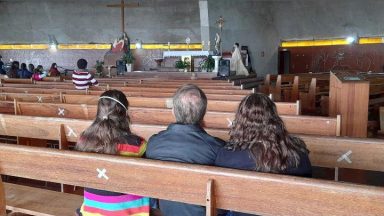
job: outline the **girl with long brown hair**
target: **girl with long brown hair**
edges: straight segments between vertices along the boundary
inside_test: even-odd
[[[75,149],[79,151],[103,154],[120,155],[136,157],[142,157],[146,149],[146,141],[142,138],[133,134],[130,129],[130,120],[127,113],[128,109],[128,101],[126,97],[121,91],[115,90],[110,90],[103,93],[100,97],[98,103],[97,115],[95,121],[81,135],[76,145]],[[149,198],[134,195],[117,193],[89,188],[85,188],[84,193],[84,201],[82,206],[77,212],[79,216],[94,215],[149,215]]]
[[[299,138],[293,136],[288,133],[282,120],[279,116],[277,112],[276,106],[272,100],[264,94],[255,93],[245,97],[240,104],[230,131],[230,138],[226,148],[219,153],[216,160],[216,165],[226,167],[270,173],[276,173],[310,177],[312,173],[311,168],[311,164],[308,156],[309,152],[306,147],[305,143]]]

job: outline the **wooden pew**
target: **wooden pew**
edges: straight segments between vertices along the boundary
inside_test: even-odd
[[[62,94],[58,95],[54,94],[34,94],[12,93],[0,93],[0,101],[12,101],[16,100],[20,102],[52,103],[86,104],[93,105],[97,105],[99,97],[95,95],[74,95]],[[136,97],[127,97],[131,107],[163,108],[172,108],[172,98],[158,98]],[[230,112],[236,112],[238,107],[239,103],[238,101],[228,101],[212,100],[208,100],[207,111]],[[300,103],[298,100],[296,103],[292,103],[280,102],[276,103],[277,110],[279,114],[284,115],[300,115]],[[10,109],[12,113],[12,106],[10,106],[6,103],[0,103],[0,113],[9,113]]]
[[[10,78],[1,78],[0,80],[0,84],[10,83],[23,84],[33,84],[33,80],[31,79],[26,79]]]
[[[60,94],[60,93],[64,94],[87,95],[87,94],[91,95],[95,95],[99,96],[106,90],[94,90],[92,87],[89,91],[80,90],[58,89],[31,88],[26,88],[4,87],[0,87],[0,92],[11,93],[20,93],[43,94]],[[123,93],[129,97],[147,97],[164,98],[164,97],[168,98],[173,96],[175,92],[165,92],[167,93],[155,91],[150,92],[140,91],[129,91]],[[229,96],[225,94],[206,94],[207,98],[211,100],[220,100],[235,101],[239,101],[243,99],[245,95],[233,95]]]
[[[310,156],[313,166],[334,168],[336,167],[368,170],[384,172],[384,159],[382,156],[384,153],[384,143],[382,140],[366,139],[354,139],[305,135],[300,135],[305,141],[311,153]],[[76,142],[81,132],[85,130],[93,121],[87,120],[38,117],[24,116],[6,115],[0,114],[0,120],[2,123],[0,126],[0,135],[27,137],[39,139],[56,140],[60,142],[59,149],[67,149],[67,142]],[[133,132],[147,139],[154,134],[166,129],[166,126],[145,125],[133,124],[131,128]],[[228,131],[224,129],[206,129],[207,133],[225,140],[229,139]],[[352,164],[345,160],[337,160],[350,151],[354,152],[350,156],[353,162]]]
[[[384,131],[384,107],[380,107],[379,111],[380,121],[380,129],[383,133]]]
[[[5,197],[5,193],[4,184],[2,182],[2,178],[0,178],[0,216],[6,216],[6,200],[4,199]]]
[[[75,104],[63,104],[41,103],[15,102],[15,115],[37,116],[48,117],[69,118],[91,120],[95,119],[97,109],[97,105]],[[291,116],[281,115],[281,117],[285,123],[288,131],[292,133],[334,136],[340,136],[340,117],[335,118],[306,116]],[[171,109],[147,108],[139,108],[131,107],[129,110],[129,114],[132,122],[140,124],[165,125],[175,122]],[[203,125],[207,128],[228,129],[234,119],[235,115],[234,113],[226,112],[207,112],[204,118]]]
[[[228,169],[213,167],[142,159],[76,152],[0,144],[0,170],[1,174],[46,181],[51,181],[91,188],[135,194],[205,206],[208,214],[213,216],[216,208],[227,209],[249,213],[265,215],[295,215],[299,214],[310,215],[380,215],[384,210],[384,188],[357,185],[320,180]],[[108,179],[102,178],[97,178],[97,169],[105,169]],[[257,188],[257,192],[249,193],[250,188]],[[316,194],[308,199],[308,194]],[[279,203],[278,209],[273,203]],[[46,161],[51,161],[48,168]],[[130,170],[130,172],[122,172],[122,170]],[[52,172],[52,170],[59,170],[59,172]]]
[[[112,88],[116,89],[129,92],[129,91],[138,92],[156,92],[173,93],[178,89],[175,87],[158,87],[160,88],[154,87],[114,87]],[[52,85],[47,85],[25,84],[2,84],[3,87],[29,88],[35,88],[58,89],[63,89],[68,90],[74,89],[74,85],[58,85],[60,86]],[[207,94],[215,94],[238,95],[242,95],[244,96],[249,94],[253,92],[249,90],[233,89],[220,89],[202,88],[203,91]],[[99,91],[103,91],[107,90],[112,87],[105,86],[105,87],[101,86],[97,87],[98,86],[95,86],[91,88]]]
[[[114,87],[143,87],[170,88],[178,88],[183,85],[188,83],[197,85],[201,88],[206,89],[231,89],[238,90],[242,88],[239,86],[235,86],[230,83],[217,83],[213,82],[207,83],[200,83],[187,81],[179,82],[169,82],[165,81],[157,82],[144,82],[140,80],[135,80],[137,81],[109,81],[99,82],[100,86],[106,87],[108,84],[111,88]],[[51,82],[39,81],[34,84],[43,86],[47,85],[48,86],[54,85],[59,86],[73,86],[72,82]]]
[[[311,78],[311,81],[308,90],[299,92],[299,97],[302,102],[302,108],[304,113],[316,113],[317,111],[317,104],[320,100],[321,96],[328,96],[329,94],[329,78],[322,79],[316,78]]]
[[[272,83],[276,82],[277,78],[277,75],[269,74],[267,74],[264,80],[264,84],[259,89],[259,91],[265,94],[270,94],[271,88]]]
[[[47,190],[25,186],[14,184],[7,183],[3,183],[5,189],[6,207],[9,211],[31,215],[74,215],[74,211],[79,208],[83,201],[83,197],[81,196],[67,193],[63,193],[55,191]]]

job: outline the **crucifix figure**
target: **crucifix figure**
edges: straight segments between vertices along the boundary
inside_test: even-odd
[[[125,8],[132,8],[139,7],[139,3],[127,3],[127,4],[123,1],[125,0],[121,0],[121,2],[120,4],[108,5],[106,6],[109,7],[120,7],[121,9],[121,29],[123,35],[125,32]]]

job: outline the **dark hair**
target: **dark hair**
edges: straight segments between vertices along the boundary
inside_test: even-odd
[[[30,72],[34,72],[35,67],[34,66],[33,64],[29,64],[28,67],[28,68]]]
[[[79,59],[77,62],[77,67],[80,69],[86,69],[87,67],[87,61],[84,59]]]
[[[229,133],[230,137],[227,148],[235,150],[236,149],[244,150],[249,149],[251,152],[256,164],[255,171],[265,172],[280,173],[290,167],[298,167],[300,160],[300,152],[304,153],[308,153],[305,143],[301,139],[289,135],[282,120],[279,116],[277,112],[276,106],[272,100],[266,95],[258,93],[254,93],[247,96],[241,101],[232,126]]]
[[[43,66],[42,65],[38,65],[34,70],[33,73],[39,73],[40,74],[43,70]]]
[[[23,70],[27,69],[27,65],[24,63],[21,64],[21,69],[23,69]]]
[[[128,108],[129,103],[125,95],[120,90],[108,90],[102,94],[98,102],[97,115],[94,121],[81,135],[76,145],[76,150],[80,151],[89,152],[109,154],[117,154],[117,143],[127,143],[126,138],[131,133],[129,125],[130,125],[130,120],[126,108]],[[109,98],[101,98],[103,97],[111,97]]]
[[[52,63],[51,68],[49,69],[53,69],[57,64],[56,63]]]
[[[236,42],[235,44],[238,48],[239,47],[239,43]]]
[[[200,123],[203,119],[206,112],[207,104],[207,98],[203,91],[197,86],[192,84],[186,84],[178,89],[173,97],[173,110],[177,123],[188,124],[196,124]]]
[[[18,69],[19,69],[20,64],[19,61],[13,61],[11,67]]]

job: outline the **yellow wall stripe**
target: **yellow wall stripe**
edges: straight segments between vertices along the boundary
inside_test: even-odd
[[[176,50],[188,50],[186,49],[195,50],[202,50],[202,44],[195,43],[197,44],[190,44],[189,46],[186,44],[171,44],[169,48],[167,44],[142,44],[142,49],[149,50],[169,50],[167,49]],[[59,44],[57,48],[60,50],[107,50],[111,49],[111,44]],[[47,44],[0,44],[0,50],[36,50],[49,49],[49,45]],[[136,44],[131,44],[130,47],[132,49],[136,49]]]
[[[286,47],[284,48],[291,47],[300,47],[317,46],[321,46],[340,45],[347,45],[349,44],[346,39],[334,39],[330,40],[312,40],[294,41],[283,41],[281,45],[281,47]]]
[[[384,43],[384,38],[382,37],[374,37],[370,38],[360,38],[359,40],[359,44],[379,44]]]
[[[33,50],[48,49],[48,44],[13,44],[15,45],[9,44],[0,44],[0,50]]]

